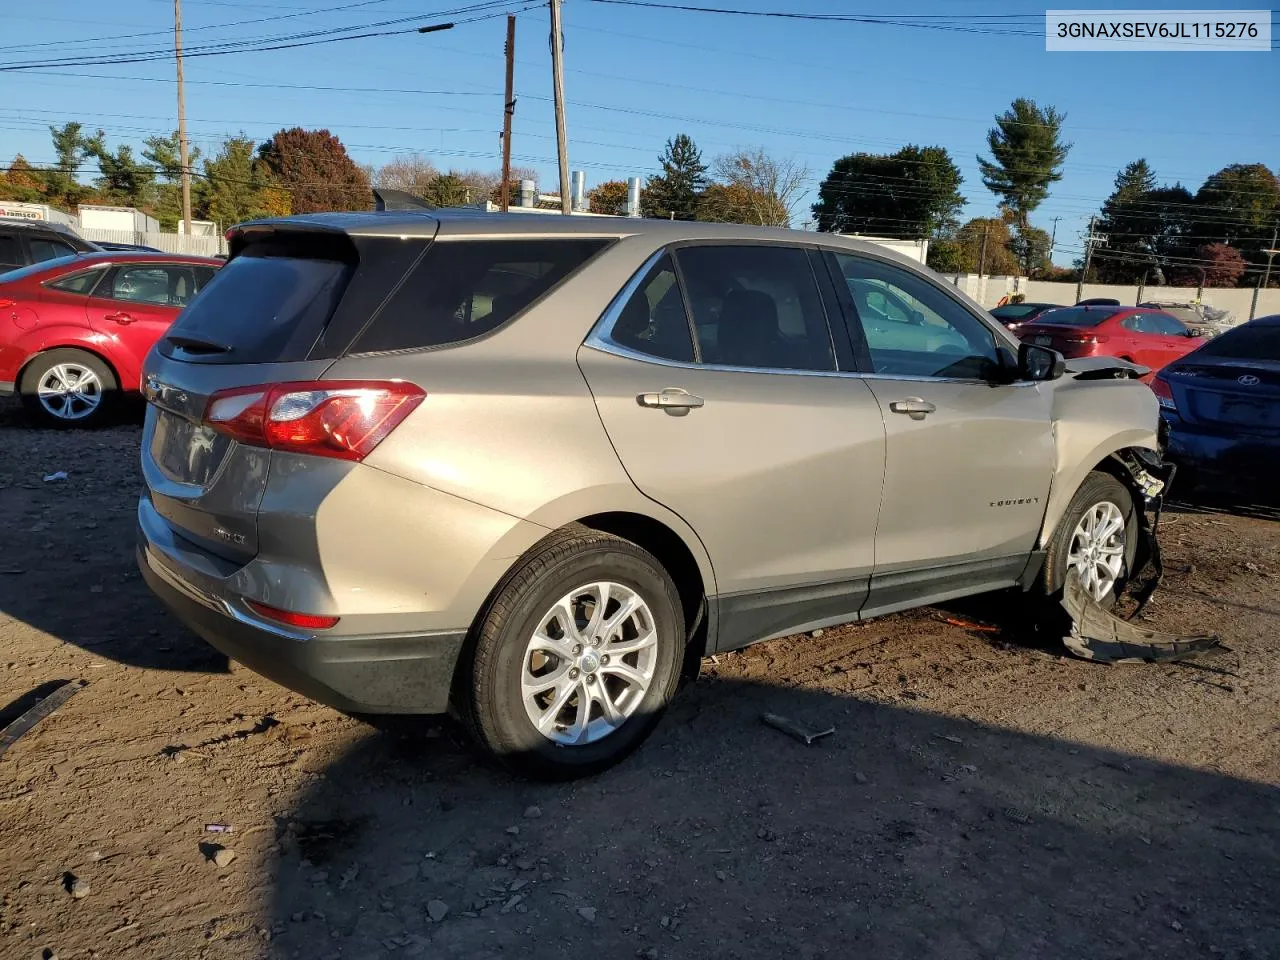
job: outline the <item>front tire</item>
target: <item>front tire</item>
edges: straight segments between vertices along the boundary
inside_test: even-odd
[[[685,623],[679,596],[669,575],[651,554],[629,541],[582,527],[548,538],[510,573],[487,609],[475,637],[474,656],[459,685],[457,708],[479,746],[514,771],[537,779],[566,780],[598,773],[625,758],[651,733],[676,690],[685,647]]]
[[[21,399],[30,417],[42,426],[61,427],[96,427],[105,420],[118,393],[118,383],[113,372],[101,359],[87,352],[70,348],[59,348],[37,355],[24,370],[18,387]]]
[[[1138,519],[1131,492],[1123,483],[1109,473],[1092,471],[1069,503],[1050,541],[1041,577],[1041,591],[1054,599],[1061,597],[1068,571],[1075,570],[1086,590],[1106,609],[1113,607],[1129,578],[1137,549]]]

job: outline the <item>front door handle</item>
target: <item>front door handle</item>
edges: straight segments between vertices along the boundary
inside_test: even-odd
[[[671,415],[680,416],[686,415],[690,410],[702,407],[705,402],[703,398],[691,394],[687,391],[680,388],[667,388],[659,392],[642,393],[637,396],[637,402],[640,406],[648,408],[663,409]]]
[[[117,312],[105,315],[104,319],[123,325],[127,325],[136,321],[130,314],[122,312]]]
[[[889,406],[891,411],[895,413],[908,415],[914,420],[923,420],[927,415],[936,411],[936,405],[916,396],[905,400],[891,402]]]

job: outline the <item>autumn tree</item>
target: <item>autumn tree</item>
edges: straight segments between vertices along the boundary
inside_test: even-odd
[[[1174,282],[1188,286],[1200,282],[1203,269],[1203,284],[1208,287],[1234,287],[1248,269],[1248,262],[1238,249],[1223,243],[1210,243],[1195,248],[1192,255],[1199,265],[1184,265],[1171,268]]]
[[[864,153],[851,154],[837,160],[819,187],[818,199],[812,208],[820,232],[858,233],[896,237],[943,237],[957,225],[956,219],[965,202],[959,190],[964,178],[946,149],[938,146],[907,145],[894,153],[883,155]]]
[[[0,199],[21,202],[44,202],[43,183],[40,175],[22,155],[18,153],[9,167],[0,174]]]
[[[996,117],[996,126],[988,131],[987,142],[991,157],[977,157],[984,185],[1000,198],[1001,205],[1012,213],[1024,273],[1031,273],[1033,249],[1027,239],[1030,214],[1047,198],[1050,186],[1062,179],[1062,167],[1072,145],[1062,141],[1061,129],[1066,116],[1050,106],[1041,107],[1029,98],[1017,98],[1007,111]]]
[[[699,198],[707,183],[706,175],[707,169],[700,152],[691,138],[683,133],[667,141],[664,151],[659,158],[663,173],[648,179],[642,202],[642,214],[646,217],[681,220],[693,220],[697,218]]]
[[[370,185],[365,174],[349,155],[339,139],[327,130],[308,130],[297,127],[281,130],[259,147],[259,158],[273,182],[291,195],[293,213],[307,213],[340,210],[368,210],[372,204]]]
[[[1013,237],[1009,219],[1005,217],[973,218],[958,229],[954,240],[959,268],[953,272],[982,273],[986,275],[1018,275],[1019,263],[1010,248]],[[982,255],[985,235],[985,261]]]
[[[707,221],[741,223],[765,226],[788,227],[809,172],[791,160],[777,160],[760,148],[742,149],[717,157],[713,165],[714,181],[703,192],[698,205],[698,219]]]
[[[1236,248],[1259,266],[1266,262],[1266,255],[1261,251],[1270,247],[1274,229],[1280,221],[1280,179],[1262,163],[1230,165],[1209,176],[1197,192],[1195,198],[1196,233]]]
[[[588,210],[593,213],[620,216],[626,215],[629,195],[629,186],[627,182],[622,180],[613,180],[600,183],[587,192]]]

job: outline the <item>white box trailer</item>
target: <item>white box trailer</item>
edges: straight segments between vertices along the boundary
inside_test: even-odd
[[[913,239],[888,238],[857,234],[841,234],[841,235],[859,239],[890,249],[923,265],[926,263],[929,246],[929,240],[925,238]]]
[[[18,219],[27,221],[56,223],[66,226],[75,226],[76,222],[75,218],[64,212],[46,204],[9,201],[0,201],[0,218]]]
[[[159,232],[161,227],[156,219],[133,207],[80,204],[79,209],[80,223],[83,228],[104,230],[131,231],[136,233]]]

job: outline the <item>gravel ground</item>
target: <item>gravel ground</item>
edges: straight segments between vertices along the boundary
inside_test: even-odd
[[[1280,662],[1274,640],[1280,616],[1280,527],[1272,519],[1185,508],[1167,513],[1163,539],[1172,573],[1150,609],[1156,626],[1219,631],[1231,650],[1195,665],[1102,667],[1070,659],[1019,634],[999,597],[776,641],[707,663],[652,739],[625,765],[594,780],[556,787],[518,782],[475,760],[447,722],[400,733],[376,731],[228,663],[170,619],[142,586],[131,560],[138,432],[135,422],[92,433],[35,431],[11,406],[0,407],[0,711],[2,725],[49,681],[86,679],[89,685],[0,758],[0,957],[254,958],[725,957],[1025,958],[1280,957]],[[759,722],[766,710],[837,731],[807,748]]]

